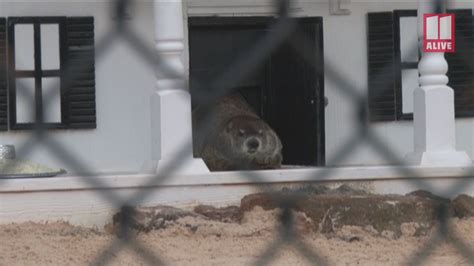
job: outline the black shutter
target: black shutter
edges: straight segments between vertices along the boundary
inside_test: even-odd
[[[456,53],[446,53],[445,57],[448,62],[449,69],[447,74],[449,78],[449,86],[453,88],[455,95],[455,111],[456,117],[474,117],[474,60],[473,53],[474,49],[473,18],[471,9],[461,9],[459,10],[450,10],[449,13],[454,13],[456,16]]]
[[[66,62],[67,76],[72,78],[72,80],[64,79],[66,90],[66,96],[68,108],[66,108],[68,128],[76,129],[91,128],[96,128],[96,112],[95,89],[95,61],[94,38],[94,17],[71,17],[67,19],[67,41]]]
[[[371,121],[392,121],[396,120],[396,98],[395,91],[396,81],[395,76],[394,43],[393,12],[378,12],[376,13],[368,13],[368,94],[369,100],[368,104],[369,110],[369,117]]]
[[[7,72],[7,54],[6,39],[7,41],[6,18],[0,18],[0,131],[4,131],[8,130],[8,116],[7,93],[7,79],[8,81]]]

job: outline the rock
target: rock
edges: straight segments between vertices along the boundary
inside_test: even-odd
[[[457,196],[452,202],[452,204],[454,211],[455,216],[459,218],[474,217],[474,198],[464,194]]]
[[[319,195],[324,194],[333,194],[342,195],[346,194],[353,195],[366,195],[371,193],[364,190],[354,188],[347,184],[343,184],[338,187],[333,189],[326,186],[321,185],[309,186],[304,186],[292,189],[288,188],[284,188],[279,192],[286,195],[291,194],[304,195],[308,195],[317,194]]]
[[[358,242],[363,241],[364,237],[362,236],[367,235],[368,232],[364,231],[361,227],[353,226],[343,226],[342,228],[335,233],[335,237],[343,241],[348,242]]]
[[[199,205],[194,208],[194,212],[198,214],[202,215],[210,219],[227,223],[239,223],[242,218],[242,214],[239,207],[237,206],[230,206],[221,208],[217,208],[212,206],[206,205]]]
[[[419,197],[426,198],[442,202],[448,204],[450,203],[450,199],[444,198],[436,195],[428,191],[422,190],[417,190],[406,194],[406,196],[414,196]]]
[[[345,236],[341,237],[341,240],[348,242],[354,242],[358,241],[356,242],[362,241],[362,237],[358,236]]]
[[[347,184],[343,184],[336,189],[330,190],[329,194],[344,195],[369,195],[370,193],[364,190],[354,188]]]
[[[403,223],[401,226],[401,232],[404,237],[410,237],[415,236],[417,232],[419,227],[420,227],[419,224],[415,223]]]
[[[286,195],[278,194],[258,193],[244,197],[241,202],[241,208],[242,212],[251,210],[255,206],[260,206],[266,210],[277,208],[291,207],[293,210],[305,213],[314,223],[318,227],[313,229],[322,233],[331,233],[345,225],[358,226],[363,227],[370,225],[379,233],[386,231],[394,232],[394,236],[398,237],[402,235],[401,225],[404,223],[415,223],[419,225],[418,231],[423,232],[432,227],[436,223],[439,209],[448,206],[440,201],[425,197],[393,195],[357,195],[343,194],[339,195],[335,194],[317,195]]]
[[[277,194],[272,195],[267,193],[256,193],[254,194],[247,195],[242,198],[240,207],[242,212],[251,211],[255,206],[259,206],[266,210],[270,210],[283,207],[282,206],[283,203],[278,199],[284,199],[282,200],[289,199],[295,197],[293,194],[291,194],[284,196]]]
[[[113,223],[115,227],[123,225],[127,228],[130,228],[139,231],[147,232],[160,229],[165,228],[170,224],[180,218],[188,216],[194,217],[198,216],[195,213],[164,205],[157,205],[159,206],[147,207],[138,207],[124,206],[119,213],[113,216]],[[110,231],[116,231],[115,229]]]
[[[383,237],[390,240],[395,239],[398,237],[395,232],[388,230],[384,230],[379,234]]]

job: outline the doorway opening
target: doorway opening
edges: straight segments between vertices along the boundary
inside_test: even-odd
[[[235,90],[239,91],[258,115],[270,125],[281,139],[283,147],[283,166],[320,166],[325,165],[324,91],[323,29],[321,16],[310,18],[295,18],[297,25],[295,32],[299,36],[305,36],[306,42],[305,47],[312,50],[311,57],[301,55],[288,40],[284,42],[257,68],[254,74],[235,86]],[[257,41],[271,30],[270,26],[277,19],[272,17],[192,17],[188,19],[189,38],[190,74],[190,88],[191,98],[199,92],[197,86],[193,86],[193,80],[198,80],[205,83],[213,80],[221,74],[236,60],[247,55],[248,51],[253,48]],[[291,33],[287,40],[293,39]]]

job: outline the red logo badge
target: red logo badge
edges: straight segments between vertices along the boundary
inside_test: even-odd
[[[455,14],[424,14],[424,33],[423,38],[424,42],[423,49],[424,52],[438,52],[455,53]]]

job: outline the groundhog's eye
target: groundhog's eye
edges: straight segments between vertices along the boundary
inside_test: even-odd
[[[241,129],[239,129],[239,135],[242,136],[245,134],[245,130]]]

